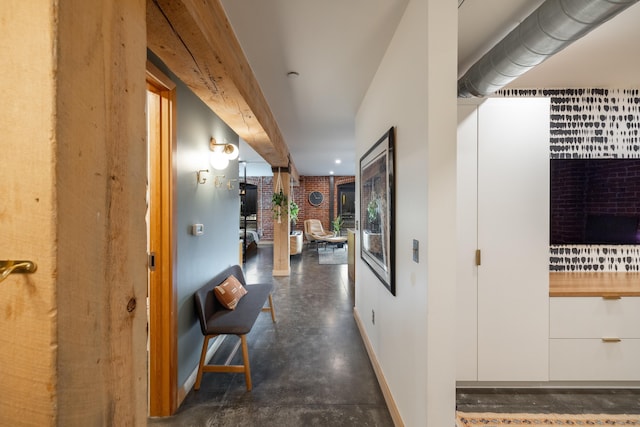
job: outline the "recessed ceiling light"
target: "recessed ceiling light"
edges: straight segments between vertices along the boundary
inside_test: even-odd
[[[295,71],[290,71],[287,73],[287,77],[291,78],[295,78],[299,77],[299,73]]]
[[[337,164],[341,164],[341,159],[336,159],[335,162]]]
[[[334,171],[330,171],[329,174],[332,175],[334,174]]]

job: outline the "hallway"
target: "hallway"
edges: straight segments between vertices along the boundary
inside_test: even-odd
[[[319,265],[316,249],[305,247],[301,255],[291,256],[291,276],[272,278],[273,250],[272,246],[260,246],[257,251],[250,254],[244,268],[248,284],[273,280],[277,323],[273,324],[268,314],[261,314],[248,337],[253,385],[253,391],[246,392],[243,374],[204,373],[200,391],[191,391],[173,417],[149,419],[149,425],[156,426],[351,426],[392,426],[393,424],[353,317],[353,284],[347,278],[347,265]],[[238,339],[234,336],[229,336],[213,359],[225,360]],[[233,361],[242,358],[239,351]]]

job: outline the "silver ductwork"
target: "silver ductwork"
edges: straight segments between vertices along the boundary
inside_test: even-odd
[[[547,0],[469,69],[458,81],[458,97],[485,96],[492,94],[573,42],[640,0]]]

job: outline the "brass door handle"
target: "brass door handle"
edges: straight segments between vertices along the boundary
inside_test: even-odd
[[[1,282],[12,273],[34,273],[37,269],[37,265],[31,261],[27,261],[23,260],[19,261],[11,260],[0,260],[0,282]]]
[[[621,339],[616,337],[603,337],[602,340],[603,343],[616,343],[621,342]]]

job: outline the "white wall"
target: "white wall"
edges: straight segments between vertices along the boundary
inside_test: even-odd
[[[396,297],[392,296],[361,259],[357,257],[356,278],[356,310],[365,326],[365,330],[405,425],[438,427],[453,424],[455,407],[455,270],[456,212],[455,208],[457,12],[456,3],[433,0],[411,0],[356,117],[356,146],[359,157],[391,126],[396,126]],[[418,240],[420,245],[420,263],[412,262],[412,239]],[[371,320],[372,309],[376,314],[375,325]]]

